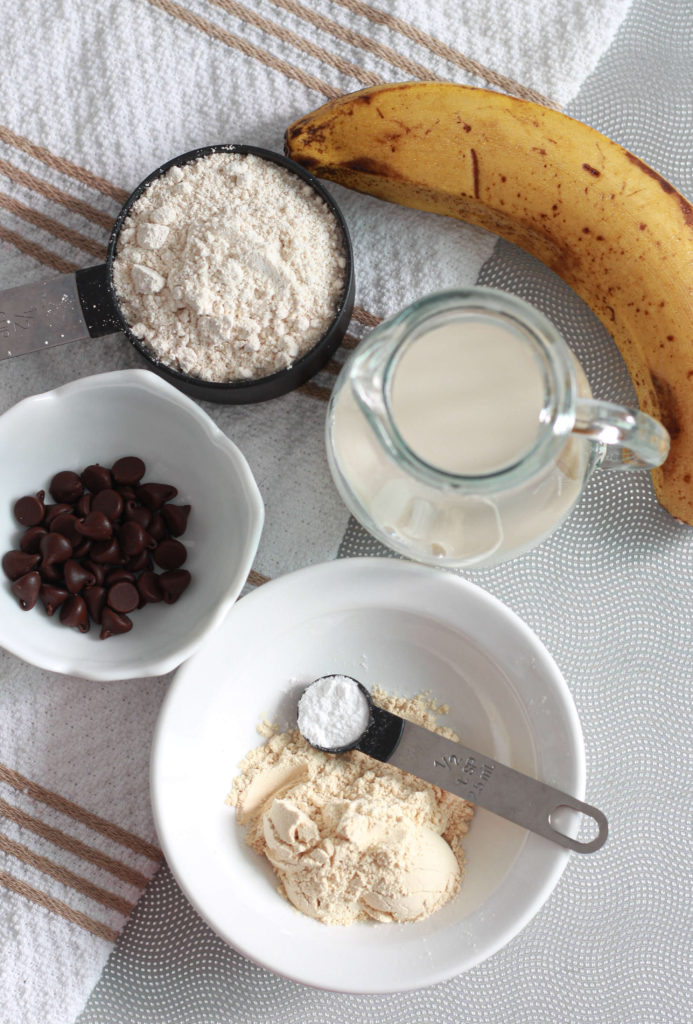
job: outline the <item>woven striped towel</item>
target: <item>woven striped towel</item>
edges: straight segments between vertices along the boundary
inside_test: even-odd
[[[569,100],[608,46],[628,7],[630,0],[556,0],[549,5],[530,0],[473,0],[462,7],[456,0],[378,0],[101,0],[22,1],[0,0],[4,73],[0,78],[0,289],[100,262],[114,217],[128,192],[160,162],[199,145],[239,141],[280,150],[286,124],[332,97],[377,82],[436,78],[492,87],[560,107]],[[97,684],[43,673],[0,651],[0,1023],[59,1024],[74,1020],[97,979],[117,935],[160,859],[148,803],[147,766],[152,730],[168,678]],[[353,235],[357,265],[357,305],[346,341],[331,363],[298,392],[265,406],[207,409],[247,456],[267,503],[266,527],[250,587],[291,569],[335,556],[349,518],[329,479],[322,440],[325,404],[345,356],[378,320],[428,291],[473,283],[495,240],[483,231],[335,189]],[[7,361],[0,372],[0,412],[22,398],[87,374],[138,364],[125,340],[114,336]]]

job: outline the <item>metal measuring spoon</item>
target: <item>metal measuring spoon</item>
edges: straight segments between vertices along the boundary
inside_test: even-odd
[[[286,393],[312,377],[337,349],[346,331],[353,310],[354,292],[353,256],[348,229],[339,208],[320,182],[302,167],[280,154],[253,146],[229,144],[201,148],[179,155],[158,167],[139,184],[121,208],[111,233],[105,263],[36,283],[0,291],[0,361],[75,341],[122,332],[153,369],[175,386],[196,399],[228,403],[263,401]],[[206,156],[222,152],[257,156],[287,169],[311,186],[335,216],[343,236],[346,261],[344,292],[334,319],[323,337],[307,353],[286,369],[262,378],[222,383],[206,381],[187,375],[157,360],[131,329],[118,300],[113,281],[113,266],[120,232],[132,206],[152,182],[175,166],[181,166]]]
[[[601,811],[557,789],[521,773],[459,743],[453,742],[374,705],[368,690],[356,679],[335,674],[320,677],[306,687],[298,703],[300,732],[311,745],[325,752],[337,754],[354,749],[375,759],[392,765],[465,799],[562,846],[580,853],[593,853],[606,842],[609,822]],[[354,741],[338,747],[320,746],[305,735],[301,726],[301,702],[314,684],[337,678],[351,679],[358,687],[369,707],[369,725]],[[591,817],[598,827],[598,836],[587,842],[582,842],[559,831],[554,822],[558,812],[566,808]]]

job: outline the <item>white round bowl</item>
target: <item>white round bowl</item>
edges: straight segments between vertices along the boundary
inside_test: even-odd
[[[346,559],[307,568],[266,584],[237,603],[218,631],[176,675],[161,712],[153,743],[151,779],[155,823],[168,863],[187,897],[215,931],[242,953],[267,968],[307,985],[354,993],[404,991],[441,982],[479,963],[514,937],[549,897],[570,856],[563,848],[479,809],[465,841],[466,871],[460,895],[428,919],[412,924],[357,923],[348,927],[328,927],[294,910],[276,891],[277,882],[268,863],[246,845],[233,811],[224,801],[243,755],[263,742],[256,728],[262,718],[295,728],[296,699],[305,683],[328,673],[345,673],[391,693],[411,695],[427,691],[451,708],[446,720],[465,744],[582,799],[584,795],[584,755],[580,725],[567,685],[541,642],[513,612],[478,587],[444,571],[392,559]]]
[[[100,641],[98,626],[83,634],[60,623],[58,614],[48,618],[40,601],[30,612],[21,610],[3,573],[0,589],[0,645],[24,660],[45,669],[96,680],[128,678],[167,673],[189,657],[222,620],[244,585],[259,543],[265,513],[261,496],[244,456],[199,406],[149,370],[123,370],[91,376],[21,401],[0,417],[0,443],[4,497],[0,513],[1,552],[18,547],[22,529],[13,517],[13,503],[23,495],[46,490],[54,473],[67,468],[79,472],[93,462],[109,466],[120,456],[139,455],[146,464],[145,481],[173,484],[179,490],[174,502],[193,506],[182,540],[189,553],[184,567],[191,572],[191,583],[175,605],[152,604],[132,613],[132,631]]]

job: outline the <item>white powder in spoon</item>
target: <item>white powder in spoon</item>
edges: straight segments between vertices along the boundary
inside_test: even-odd
[[[331,675],[319,679],[306,688],[298,704],[298,726],[301,733],[309,743],[328,750],[341,748],[357,741],[369,725],[370,711],[368,702],[355,680],[345,675]]]
[[[134,204],[121,229],[113,269],[114,286],[123,312],[133,332],[157,360],[184,373],[207,381],[224,382],[259,378],[288,367],[316,344],[334,319],[344,290],[346,260],[342,231],[331,210],[308,184],[285,168],[253,155],[219,152],[173,168],[151,183]]]

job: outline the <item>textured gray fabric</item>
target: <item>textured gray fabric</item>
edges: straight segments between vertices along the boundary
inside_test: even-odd
[[[673,1024],[690,1020],[691,928],[690,764],[693,755],[689,688],[693,670],[693,622],[690,597],[693,578],[693,531],[677,523],[656,504],[648,475],[601,473],[594,476],[575,512],[561,530],[534,552],[496,569],[464,574],[510,605],[538,633],[562,669],[573,692],[584,731],[587,755],[587,799],[609,813],[610,843],[594,857],[573,857],[552,897],[519,937],[485,963],[448,983],[414,993],[384,996],[348,996],[315,991],[275,976],[242,958],[217,938],[190,908],[165,865],[147,890],[117,946],[78,1024],[222,1024],[300,1024],[363,1021],[385,1024],[592,1022],[599,1024]],[[638,0],[611,49],[568,112],[594,125],[644,158],[687,194],[693,194],[693,12],[685,0]],[[596,395],[632,403],[631,382],[613,342],[580,300],[550,272],[511,246],[500,242],[479,281],[516,292],[545,311],[562,329],[582,361]],[[340,556],[388,554],[352,520],[340,551]]]

